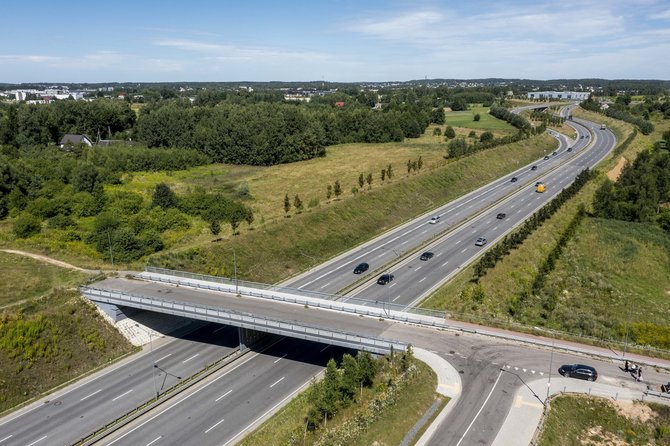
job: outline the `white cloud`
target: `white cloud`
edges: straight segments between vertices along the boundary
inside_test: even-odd
[[[670,20],[670,9],[666,9],[666,10],[655,13],[649,14],[649,18],[653,20]]]
[[[327,54],[309,51],[264,47],[239,46],[227,44],[222,44],[192,40],[180,39],[161,39],[154,42],[155,45],[180,49],[186,51],[201,53],[223,60],[261,60],[266,58],[275,59],[293,59],[316,60],[323,60],[328,58]]]
[[[0,60],[10,63],[13,62],[21,62],[40,63],[44,63],[57,62],[63,59],[57,56],[35,55],[0,55]]]

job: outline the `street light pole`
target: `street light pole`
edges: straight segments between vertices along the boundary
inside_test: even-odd
[[[545,405],[548,404],[550,393],[551,380],[553,364],[554,343],[553,339],[552,341],[551,352],[550,357],[549,376],[547,386],[547,393],[545,401]]]
[[[159,396],[159,394],[156,383],[155,370],[157,366],[154,357],[152,339],[152,335],[151,330],[147,330],[143,328],[138,324],[136,322],[135,326],[141,329],[147,333],[148,333],[150,341],[150,355],[152,363],[152,376],[154,388],[156,396],[156,400],[158,400]]]
[[[622,359],[625,359],[625,355],[627,350],[627,345],[629,333],[630,324],[631,322],[632,312],[634,308],[634,304],[631,304],[629,308],[629,312],[627,324],[625,337],[624,348],[623,352]]]
[[[236,252],[233,248],[234,260],[234,272],[235,280],[236,294],[239,295],[239,288],[237,274]]]

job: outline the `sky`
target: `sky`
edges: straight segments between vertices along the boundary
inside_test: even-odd
[[[528,0],[328,0],[166,1],[143,0],[87,1],[5,0],[0,11],[0,83],[55,82],[299,81],[363,82],[445,78],[470,79],[489,77],[543,79],[579,78],[634,79],[670,79],[670,0],[568,0],[562,1]]]

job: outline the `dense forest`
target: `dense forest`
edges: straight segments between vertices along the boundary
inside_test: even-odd
[[[670,210],[668,206],[670,202],[670,152],[660,147],[640,153],[633,163],[627,163],[616,182],[607,179],[596,193],[593,205],[596,216],[627,221],[657,223],[665,230],[670,232]],[[670,145],[670,132],[665,132],[663,136],[665,142]]]

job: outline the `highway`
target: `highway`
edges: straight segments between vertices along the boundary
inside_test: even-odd
[[[134,355],[130,361],[115,365],[92,377],[51,395],[43,404],[30,406],[0,420],[0,445],[43,445],[70,444],[110,421],[126,413],[155,396],[155,388],[160,392],[172,386],[180,379],[191,375],[237,349],[237,328],[207,324],[184,336],[177,342],[171,342],[156,346],[154,350],[138,355]],[[158,366],[155,370],[152,366],[154,358]]]
[[[352,284],[358,277],[351,273],[356,263],[367,260],[371,265],[370,282],[356,290],[357,295],[374,300],[391,300],[397,297],[388,290],[403,295],[394,302],[408,305],[437,285],[439,276],[445,277],[448,264],[439,269],[447,259],[454,267],[478,255],[468,237],[486,236],[491,244],[524,216],[524,211],[530,211],[542,205],[537,197],[548,198],[559,191],[558,184],[568,184],[585,166],[595,164],[614,143],[612,133],[596,131],[594,147],[588,150],[588,155],[581,155],[590,138],[578,139],[571,154],[564,150],[571,144],[562,136],[557,155],[537,162],[538,169],[532,172],[529,165],[436,210],[402,226],[288,282],[290,286],[333,293]],[[257,388],[263,388],[286,376],[304,376],[303,383],[325,364],[320,345],[313,344],[299,346],[300,358],[308,362],[284,361],[283,368],[268,367],[268,357],[275,361],[287,352],[270,356],[275,350],[258,355],[216,382],[206,391],[200,392],[182,406],[210,407],[205,415],[190,418],[180,415],[182,408],[165,412],[170,422],[161,417],[128,434],[137,443],[126,443],[122,437],[117,444],[171,444],[184,431],[195,437],[220,430],[226,438],[235,439],[247,425],[238,421],[252,414],[262,414],[272,402],[280,402],[295,391],[300,380],[288,382],[286,377],[265,393],[271,394],[271,403],[261,395],[256,397]],[[75,440],[127,409],[118,402],[140,395],[136,389],[143,388],[146,394],[138,400],[149,399],[153,393],[150,371],[150,359],[145,354],[142,365],[139,358],[119,369],[126,377],[145,376],[141,384],[119,388],[125,379],[105,379],[104,386],[97,380],[58,398],[58,409],[45,412],[48,408],[33,409],[27,419],[22,412],[0,422],[0,444],[65,444]],[[458,429],[462,434],[487,396],[482,389],[488,389],[498,373],[496,361],[518,358],[529,367],[546,362],[541,352],[530,354],[528,348],[513,345],[500,350],[500,343],[478,337],[469,344],[462,344],[467,336],[455,338],[447,345],[435,345],[436,336],[428,335],[430,342],[415,343],[432,349],[463,368],[464,393],[448,424],[451,431],[443,431],[441,435],[458,435]],[[397,277],[391,286],[380,286],[372,282],[382,270],[381,266],[413,247],[428,243],[440,234],[456,229],[461,224],[460,229],[429,248],[436,253],[436,258],[420,263],[413,257],[394,266],[393,272]],[[514,193],[533,197],[530,206],[506,207],[507,217],[496,229],[490,217],[499,211],[485,209],[495,203],[499,206],[515,205],[517,198],[506,198]],[[507,386],[518,386],[518,377],[511,381],[505,376],[498,381],[497,390],[490,401],[510,405],[505,398]],[[214,394],[224,395],[226,385],[235,389],[236,404],[216,405],[210,401]],[[179,340],[167,345],[183,348],[183,361],[204,347]],[[485,419],[492,432],[496,431],[506,414],[494,411]],[[539,176],[550,186],[545,194],[536,194],[529,188]],[[243,384],[258,366],[264,371],[257,376],[260,387]],[[187,371],[172,371],[180,363],[175,353],[173,360],[165,369],[176,375],[186,376]],[[234,348],[234,344],[219,348],[211,357],[222,357]],[[456,234],[460,234],[462,250],[468,245],[474,249],[463,252],[454,248]],[[564,166],[568,173],[552,172],[566,158],[574,160]],[[442,215],[439,224],[429,225],[427,219],[435,213]],[[79,410],[82,399],[91,403],[86,412]],[[466,217],[479,214],[479,218],[464,224]],[[236,345],[237,333],[225,337]],[[46,418],[53,421],[52,427],[42,426]],[[384,327],[384,333],[392,335],[394,328]],[[517,176],[518,182],[510,183],[511,176]],[[585,129],[577,126],[577,131],[584,135]]]

